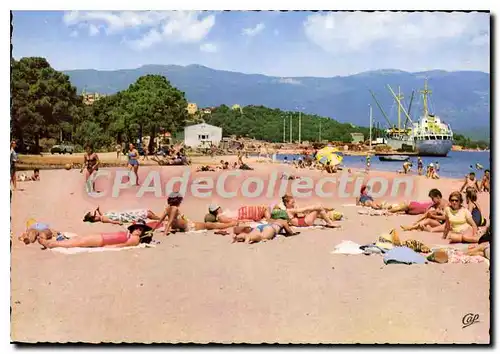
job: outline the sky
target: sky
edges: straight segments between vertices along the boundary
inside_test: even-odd
[[[57,70],[85,69],[111,70],[135,68],[149,64],[175,64],[180,65],[199,64],[216,69],[284,77],[314,76],[319,77],[345,76],[371,70],[394,69],[412,72],[430,70],[476,70],[490,73],[490,17],[489,13],[429,12],[410,13],[398,12],[259,12],[229,11],[225,12],[177,11],[13,11],[13,57],[42,56]]]

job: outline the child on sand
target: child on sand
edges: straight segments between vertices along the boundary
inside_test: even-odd
[[[356,200],[356,204],[359,205],[367,207],[371,207],[372,209],[379,210],[384,208],[384,204],[375,202],[373,198],[369,193],[370,187],[366,185],[362,185],[360,191],[360,195]]]
[[[474,172],[470,172],[468,176],[465,177],[465,181],[460,190],[461,194],[466,188],[470,187],[473,188],[477,191],[480,191],[480,188]]]

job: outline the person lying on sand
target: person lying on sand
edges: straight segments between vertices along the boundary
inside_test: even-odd
[[[158,220],[161,218],[150,210],[146,209],[141,209],[125,211],[114,211],[102,213],[100,210],[100,207],[97,207],[93,213],[89,212],[84,215],[83,221],[92,223],[97,222],[106,223],[117,224],[121,225],[125,223],[130,223],[148,219],[154,220]]]
[[[293,232],[288,222],[284,220],[274,220],[267,224],[260,224],[254,228],[247,226],[242,226],[234,227],[233,231],[235,235],[233,237],[233,242],[245,242],[250,244],[262,241],[267,241],[272,239],[278,235],[282,231],[284,231],[285,236],[292,236],[300,234],[300,232]]]
[[[17,180],[18,182],[31,181],[40,181],[40,177],[39,170],[38,168],[35,168],[32,176],[27,176],[27,175],[23,173],[17,176]]]
[[[477,190],[475,191],[480,191],[480,188],[474,172],[470,172],[468,176],[465,177],[465,181],[460,190],[461,194],[467,187],[471,187],[473,188]]]
[[[198,167],[196,170],[196,172],[206,172],[211,171],[209,172],[214,172],[218,170],[218,167],[214,166],[206,165],[205,165]]]
[[[152,234],[147,232],[153,230],[145,222],[144,220],[141,220],[136,223],[128,227],[128,231],[124,231],[109,233],[102,233],[83,236],[77,236],[58,241],[56,238],[54,241],[52,231],[39,232],[38,241],[44,248],[54,248],[61,247],[65,248],[84,247],[133,247],[138,245],[141,243],[149,243],[152,239]]]
[[[417,230],[433,232],[444,232],[444,227],[445,219],[444,210],[449,204],[443,199],[440,191],[436,189],[430,189],[428,196],[432,199],[432,204],[422,216],[413,224],[409,226],[405,226],[401,225],[401,228],[405,231]]]
[[[366,185],[362,185],[360,189],[360,195],[356,200],[356,205],[358,205],[366,207],[370,207],[373,209],[377,210],[384,209],[385,205],[384,203],[379,203],[375,202],[373,198],[369,193],[370,187]]]
[[[483,178],[482,178],[480,186],[480,191],[489,192],[490,192],[490,172],[487,168],[484,172]]]
[[[329,217],[327,212],[333,210],[333,208],[329,208],[318,205],[301,208],[298,207],[294,198],[292,195],[287,194],[282,197],[282,203],[288,214],[291,226],[302,227],[306,227],[313,226],[316,219],[318,218],[324,220],[326,224],[325,227],[332,228],[339,228],[340,226],[335,224]]]
[[[399,213],[403,212],[409,215],[421,215],[426,213],[429,208],[433,205],[433,202],[415,201],[408,201],[410,202],[405,202],[398,204],[394,204],[389,207],[388,211],[392,213]]]
[[[457,191],[450,193],[449,200],[450,205],[444,209],[446,219],[444,232],[443,233],[443,239],[448,239],[450,243],[478,243],[479,239],[477,226],[473,219],[469,210],[462,205],[463,199],[462,193]]]
[[[208,209],[209,212],[205,215],[204,220],[205,223],[225,223],[232,224],[236,222],[238,222],[238,220],[229,217],[224,215],[221,208],[218,204],[211,204]]]
[[[157,225],[155,226],[153,231],[157,229],[168,216],[167,222],[165,223],[164,232],[167,236],[172,230],[185,232],[203,230],[220,230],[230,228],[239,224],[236,222],[225,223],[217,222],[194,222],[190,220],[181,212],[180,207],[183,200],[182,195],[176,192],[172,192],[167,199],[167,204],[164,212]]]

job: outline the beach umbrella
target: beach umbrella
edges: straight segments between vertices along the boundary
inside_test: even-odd
[[[320,163],[325,164],[330,161],[330,165],[334,165],[332,166],[339,165],[342,161],[343,157],[337,154],[338,151],[339,150],[333,147],[325,147],[317,152],[316,157],[316,158]]]

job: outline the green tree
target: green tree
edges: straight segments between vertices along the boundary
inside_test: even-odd
[[[161,128],[171,132],[176,131],[184,127],[188,118],[187,107],[187,101],[184,93],[173,87],[165,77],[160,75],[147,75],[141,77],[126,90],[122,92],[123,98],[120,100],[123,108],[123,112],[127,112],[124,118],[124,125],[130,127],[136,127],[133,132],[129,132],[129,140],[132,134],[137,133],[141,138],[145,130],[153,138]],[[151,138],[149,149],[152,150],[154,142]],[[121,122],[113,128],[121,127]]]
[[[68,76],[53,69],[45,58],[29,57],[17,61],[11,59],[11,132],[14,137],[19,140],[21,149],[23,149],[25,138],[30,138],[34,139],[37,151],[39,147],[39,138],[48,136],[55,131],[61,132],[72,128],[75,108],[81,105],[81,98],[77,96],[76,90],[71,84]]]

